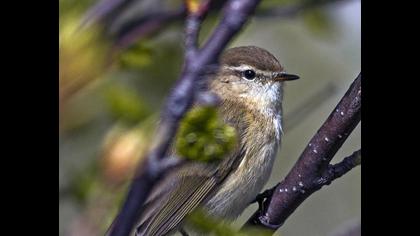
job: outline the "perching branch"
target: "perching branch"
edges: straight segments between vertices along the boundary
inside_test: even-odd
[[[177,131],[180,120],[193,104],[197,96],[197,85],[201,83],[206,77],[201,76],[203,68],[206,68],[217,63],[220,54],[236,33],[238,33],[249,17],[254,11],[260,0],[228,0],[224,7],[223,16],[221,21],[203,47],[196,50],[193,48],[186,48],[183,70],[180,77],[176,83],[165,105],[161,118],[161,122],[158,128],[157,135],[151,151],[147,154],[144,162],[139,164],[122,208],[110,230],[110,236],[124,236],[129,235],[136,221],[142,212],[142,206],[154,185],[161,178],[165,172],[165,168],[162,167],[166,160],[169,148]],[[188,42],[185,46],[199,45],[195,42]],[[199,24],[195,24],[188,27],[199,27]],[[194,31],[199,29],[188,29]],[[192,51],[196,51],[196,53],[189,53]],[[194,35],[194,40],[198,39]],[[187,38],[192,37],[193,33]]]
[[[330,184],[333,180],[341,176],[346,173],[354,167],[360,164],[361,158],[361,151],[359,150],[339,163],[334,165],[330,164],[331,160],[347,138],[360,121],[361,117],[361,74],[359,74],[339,103],[321,127],[310,141],[298,160],[283,181],[278,184],[275,188],[264,192],[267,197],[260,208],[248,221],[245,226],[260,226],[274,231],[283,225],[285,221],[304,200],[323,186]]]

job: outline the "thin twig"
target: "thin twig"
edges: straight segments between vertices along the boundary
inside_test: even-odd
[[[179,9],[171,10],[167,10],[150,14],[145,16],[139,16],[139,18],[134,19],[129,22],[123,24],[123,26],[116,32],[114,37],[115,43],[114,47],[120,50],[128,47],[139,40],[148,37],[150,37],[164,28],[176,22],[180,21],[185,18],[186,13],[186,9],[183,5]]]
[[[185,43],[186,53],[185,57],[187,62],[194,58],[195,53],[197,53],[198,49],[198,39],[202,21],[203,21],[207,14],[209,10],[211,0],[207,0],[196,9],[188,9],[188,15],[186,20],[185,33]]]
[[[161,30],[174,23],[179,22],[184,19],[187,14],[187,8],[183,5],[177,9],[169,10],[164,10],[152,13],[146,15],[140,14],[136,17],[128,22],[125,22],[113,35],[115,41],[114,50],[120,50],[128,47],[139,40],[153,35]],[[102,0],[92,7],[86,14],[82,22],[81,27],[86,27],[96,22],[102,22],[106,24],[111,24],[132,2],[132,0]],[[325,5],[332,3],[343,2],[347,0],[313,0],[311,1],[304,1],[290,5],[268,8],[270,9],[262,9],[256,12],[256,17],[260,18],[285,17],[294,17],[303,11],[308,9]],[[213,0],[209,7],[209,11],[218,11],[226,0]]]
[[[345,158],[340,162],[336,164],[332,165],[330,165],[319,180],[319,183],[323,185],[321,186],[330,184],[332,181],[340,177],[345,174],[356,166],[361,164],[361,150],[359,149],[360,150],[356,151],[351,155]]]
[[[119,13],[123,9],[130,4],[133,0],[101,0],[92,7],[89,10],[86,14],[83,20],[82,19],[81,27],[86,27],[94,23],[102,20],[106,17],[111,15],[115,15]]]

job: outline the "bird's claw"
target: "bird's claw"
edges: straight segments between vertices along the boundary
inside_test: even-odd
[[[274,186],[273,188],[266,190],[263,192],[257,195],[255,199],[250,204],[258,202],[258,209],[261,213],[264,209],[264,201],[270,197],[271,197],[275,188]]]

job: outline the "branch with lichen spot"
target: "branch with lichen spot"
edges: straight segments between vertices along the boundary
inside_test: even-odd
[[[330,164],[331,160],[350,134],[360,121],[361,117],[361,75],[360,73],[336,107],[321,127],[313,137],[285,179],[273,188],[266,191],[258,199],[260,206],[259,210],[253,214],[244,227],[253,226],[258,226],[272,230],[273,232],[283,225],[285,221],[305,199],[324,186],[329,184],[335,179],[340,177],[361,163],[361,149],[355,152],[337,164],[333,165]]]
[[[162,167],[167,161],[168,152],[178,128],[180,121],[195,101],[198,96],[198,91],[197,87],[203,80],[209,78],[201,76],[203,69],[216,64],[220,55],[225,47],[235,35],[243,26],[258,5],[261,0],[228,0],[224,7],[223,16],[219,24],[202,48],[195,48],[196,42],[189,42],[188,40],[197,40],[196,33],[200,29],[187,29],[194,32],[188,36],[183,69],[180,77],[173,88],[162,113],[161,120],[152,149],[146,156],[145,161],[139,164],[125,200],[121,210],[110,229],[110,236],[126,236],[131,232],[136,221],[141,215],[143,205],[153,187],[166,171],[167,168]],[[206,14],[206,9],[199,12],[190,12],[190,14]],[[200,24],[193,24],[188,27],[199,27]],[[202,21],[204,17],[198,17],[198,21]],[[174,165],[164,165],[169,167]]]

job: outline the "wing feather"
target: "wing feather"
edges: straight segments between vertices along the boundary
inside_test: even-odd
[[[215,179],[208,179],[189,196],[185,200],[183,204],[177,207],[176,211],[174,211],[167,215],[168,219],[163,222],[163,224],[160,224],[155,233],[153,232],[149,235],[164,235],[176,227],[186,216],[188,214],[194,209],[198,206],[211,190],[215,187],[216,183]]]
[[[160,185],[171,185],[171,192],[159,197],[161,201],[153,200],[160,203],[153,211],[145,209],[149,214],[142,216],[141,222],[136,231],[136,235],[146,235],[148,236],[165,234],[178,225],[180,221],[206,197],[209,192],[213,190],[216,185],[216,181],[212,177],[212,172],[208,170],[208,166],[201,164],[192,163],[176,171],[176,175],[169,175],[166,180]],[[202,169],[202,171],[197,171],[198,174],[187,173],[191,166],[191,165],[195,165],[195,168]],[[168,189],[168,186],[158,186],[158,188],[163,188]],[[216,165],[212,167],[215,169]]]
[[[175,229],[184,219],[191,212],[207,197],[216,190],[219,183],[223,181],[242,159],[245,152],[242,147],[235,154],[231,154],[218,164],[212,165],[205,163],[191,163],[176,171],[176,174],[168,177],[169,181],[163,181],[164,185],[170,183],[172,191],[170,193],[160,196],[167,199],[161,199],[160,204],[151,214],[150,211],[141,220],[142,224],[137,227],[136,236],[159,236],[164,235]],[[194,173],[190,173],[191,168],[195,169]],[[168,187],[163,188],[168,189]]]

